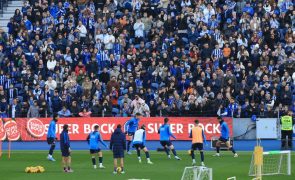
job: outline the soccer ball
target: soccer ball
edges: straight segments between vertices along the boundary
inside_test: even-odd
[[[191,150],[188,150],[188,154],[190,157],[191,153]]]
[[[116,171],[118,172],[116,173],[121,173],[122,172],[122,168],[121,167],[117,167]]]

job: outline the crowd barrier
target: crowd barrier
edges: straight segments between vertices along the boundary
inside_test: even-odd
[[[46,136],[49,124],[51,120],[50,118],[16,118],[15,120],[7,118],[8,119],[3,119],[0,123],[0,140],[21,141],[42,141],[46,140]],[[93,118],[95,117],[87,118],[59,118],[57,125],[57,137],[61,133],[63,124],[69,124],[69,132],[71,140],[85,140],[87,136],[92,130],[94,125],[98,124],[100,127],[100,131],[104,140],[109,140],[112,133],[118,124],[124,125],[130,118],[126,117],[111,117]],[[190,140],[189,135],[191,129],[194,125],[194,121],[198,119],[203,127],[206,135],[207,140],[209,140],[213,137],[220,135],[220,125],[216,117],[171,117],[169,122],[171,129],[172,133],[176,136],[177,140]],[[141,118],[139,125],[145,124],[146,126],[147,140],[159,140],[159,136],[158,131],[159,127],[163,124],[164,118],[162,117],[151,117],[149,118]],[[231,133],[233,128],[233,122],[232,118],[224,118],[228,125]]]

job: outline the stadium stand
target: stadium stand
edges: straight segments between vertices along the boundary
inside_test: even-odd
[[[25,0],[22,9],[16,9],[7,26],[7,32],[2,28],[0,34],[0,117],[48,117],[55,113],[68,117],[129,116],[138,112],[148,116],[214,116],[218,115],[238,117],[277,117],[279,113],[292,109],[295,113],[295,65],[294,38],[295,18],[294,1],[290,0],[209,0],[58,0]]]

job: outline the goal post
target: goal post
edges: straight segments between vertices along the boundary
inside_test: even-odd
[[[212,168],[209,168],[201,166],[194,166],[192,167],[185,167],[181,180],[213,180]]]
[[[263,157],[262,161],[263,161],[261,172],[262,177],[263,176],[268,175],[280,175],[278,174],[287,175],[291,175],[291,151],[271,151],[267,152],[263,152]],[[257,176],[257,172],[255,168],[255,157],[254,159],[255,154],[253,154],[252,160],[250,165],[249,176]]]

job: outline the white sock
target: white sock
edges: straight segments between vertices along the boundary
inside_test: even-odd
[[[138,157],[138,160],[141,160],[141,157]]]
[[[93,164],[94,168],[98,168],[96,167],[98,166],[94,165]]]
[[[147,158],[147,161],[150,161],[150,158]]]
[[[102,163],[99,163],[100,166],[102,166]]]
[[[193,163],[196,163],[195,159],[193,159]]]

